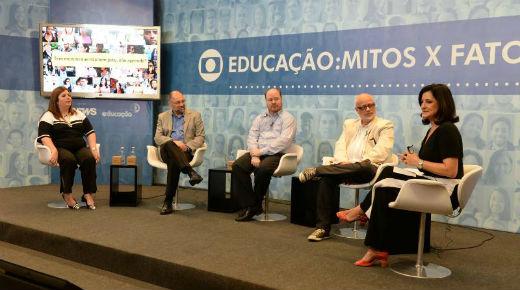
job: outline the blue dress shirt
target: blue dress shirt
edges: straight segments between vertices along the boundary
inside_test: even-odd
[[[178,116],[177,117],[174,113],[172,116],[172,121],[173,127],[171,135],[171,138],[175,141],[184,141],[184,115]]]
[[[249,150],[257,148],[261,150],[261,155],[273,155],[282,152],[288,148],[294,141],[296,133],[296,119],[288,112],[282,110],[273,114],[265,112],[256,117],[254,120],[248,136],[247,142]]]

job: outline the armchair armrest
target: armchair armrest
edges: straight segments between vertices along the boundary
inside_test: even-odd
[[[389,207],[394,208],[412,211],[447,215],[452,214],[453,210],[451,205],[450,194],[442,183],[433,180],[411,179],[404,183],[395,201],[389,203]]]
[[[159,159],[161,157],[159,156],[157,147],[150,145],[148,145],[147,148],[147,160],[149,165],[160,169],[167,169],[167,165]]]
[[[297,157],[297,153],[287,153],[283,155],[282,156],[278,166],[276,170],[274,171],[273,176],[280,176],[291,175],[296,172],[298,163]]]
[[[50,166],[54,166],[50,163],[51,149],[46,146],[38,142],[36,138],[34,142],[35,150],[37,151],[39,160],[41,163]]]
[[[289,151],[288,153],[284,153],[281,158],[278,166],[274,172],[272,176],[281,177],[279,176],[291,175],[296,172],[298,164],[303,154],[303,149],[300,145],[292,144],[287,151]],[[248,150],[242,150],[237,150],[236,159],[240,158],[240,157],[248,152]]]
[[[205,143],[203,146],[195,150],[193,158],[190,162],[190,166],[195,167],[197,167],[201,165],[204,159],[204,155],[207,150],[207,146]]]
[[[35,149],[38,154],[38,156],[40,163],[50,166],[54,166],[54,165],[50,163],[50,160],[51,152],[50,148],[43,144],[38,142],[38,139],[35,139],[34,144]],[[97,150],[100,154],[100,144],[98,143],[97,142],[96,147]]]

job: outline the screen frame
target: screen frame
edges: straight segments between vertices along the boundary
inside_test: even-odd
[[[40,91],[40,95],[44,97],[50,97],[51,93],[50,91],[44,91],[44,64],[43,49],[44,45],[43,38],[43,28],[48,26],[57,27],[85,28],[96,29],[119,29],[123,30],[126,29],[145,30],[150,29],[157,30],[157,62],[156,66],[157,78],[157,88],[156,93],[152,94],[139,93],[135,95],[131,94],[104,93],[98,92],[78,92],[71,91],[71,96],[74,98],[101,99],[133,100],[160,100],[161,96],[161,26],[123,25],[113,25],[91,24],[63,23],[39,23],[39,38],[38,42],[39,48],[39,57]]]

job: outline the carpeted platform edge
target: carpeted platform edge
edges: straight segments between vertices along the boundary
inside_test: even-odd
[[[16,245],[24,247],[108,271],[167,288],[174,289],[260,289],[273,289],[268,287],[202,270],[154,258],[123,251],[118,249],[108,247],[70,238],[1,221],[0,222],[0,240]]]

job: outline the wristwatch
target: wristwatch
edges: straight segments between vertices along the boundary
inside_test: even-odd
[[[421,170],[423,169],[424,161],[425,160],[419,159],[417,166],[418,169]]]

